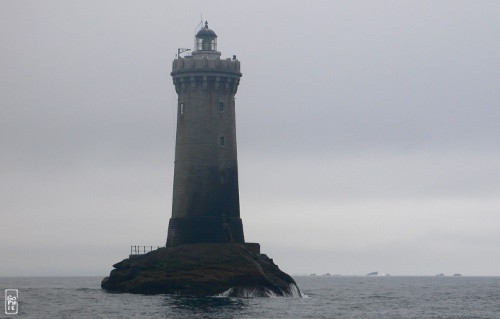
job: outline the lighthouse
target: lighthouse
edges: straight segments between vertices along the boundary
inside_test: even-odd
[[[285,273],[265,254],[260,254],[260,244],[245,242],[242,223],[240,216],[235,116],[235,97],[241,76],[240,63],[236,58],[221,59],[221,53],[217,51],[217,34],[205,24],[195,35],[195,46],[191,55],[179,56],[188,49],[179,49],[177,57],[173,62],[171,75],[178,96],[174,178],[172,209],[172,215],[169,222],[166,246],[144,254],[134,255],[114,265],[110,275],[102,280],[101,287],[107,291],[152,294],[181,294],[201,296],[225,295],[233,297],[301,296],[300,291],[292,277]]]
[[[240,63],[235,57],[221,60],[221,52],[217,51],[217,34],[205,24],[195,35],[195,46],[191,55],[177,56],[173,62],[171,75],[178,96],[174,178],[172,208],[172,214],[168,227],[167,246],[171,247],[183,244],[206,243],[244,243],[243,225],[240,216],[235,113],[235,97],[241,76]]]

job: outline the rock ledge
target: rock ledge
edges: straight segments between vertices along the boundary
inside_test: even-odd
[[[106,291],[145,294],[175,294],[201,296],[219,296],[252,297],[291,296],[301,297],[301,293],[292,277],[281,271],[267,255],[257,253],[243,244],[231,243],[221,244],[196,244],[182,245],[175,247],[163,247],[144,255],[132,256],[114,265],[109,277],[103,279],[101,286]]]

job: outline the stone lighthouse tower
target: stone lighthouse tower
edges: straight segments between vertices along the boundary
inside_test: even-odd
[[[220,59],[221,53],[217,51],[217,34],[206,25],[198,31],[195,38],[195,48],[190,56],[178,57],[174,60],[171,74],[178,97],[174,179],[172,213],[168,229],[167,246],[196,243],[222,243],[229,242],[244,243],[243,226],[240,218],[235,115],[235,96],[241,75],[240,63],[236,58]]]
[[[217,51],[217,34],[206,25],[196,33],[194,50],[190,56],[178,57],[174,60],[171,74],[178,97],[174,179],[172,213],[168,229],[167,245],[145,254],[131,254],[129,258],[113,265],[114,269],[101,283],[101,287],[107,291],[150,294],[181,294],[201,296],[211,296],[223,293],[231,297],[302,296],[292,277],[285,273],[266,255],[260,253],[260,245],[256,243],[245,243],[242,222],[240,218],[235,118],[235,96],[241,76],[239,61],[234,57],[230,59],[220,59],[221,53]]]

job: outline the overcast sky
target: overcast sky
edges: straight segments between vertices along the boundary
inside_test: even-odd
[[[243,74],[236,98],[241,217],[247,242],[260,242],[261,248],[284,270],[292,274],[365,274],[375,270],[396,275],[433,275],[438,273],[472,275],[500,275],[500,9],[500,1],[195,1],[4,1],[0,1],[0,240],[2,244],[0,275],[107,275],[115,263],[128,256],[130,245],[165,245],[171,209],[175,131],[176,97],[169,72],[178,47],[191,48],[201,13],[218,36],[218,46],[223,58],[238,55]]]

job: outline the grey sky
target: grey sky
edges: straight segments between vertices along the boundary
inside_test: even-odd
[[[192,48],[194,32],[201,13],[218,35],[218,48],[226,58],[236,54],[242,65],[243,75],[237,96],[237,123],[241,212],[247,241],[256,241],[286,272],[362,274],[377,270],[397,275],[418,275],[459,272],[465,275],[499,275],[500,263],[500,86],[499,1],[310,1],[171,1],[0,1],[0,151],[0,239],[5,248],[0,267],[0,275],[107,275],[112,264],[126,257],[130,245],[164,245],[171,211],[175,126],[175,94],[169,72],[178,47]]]

